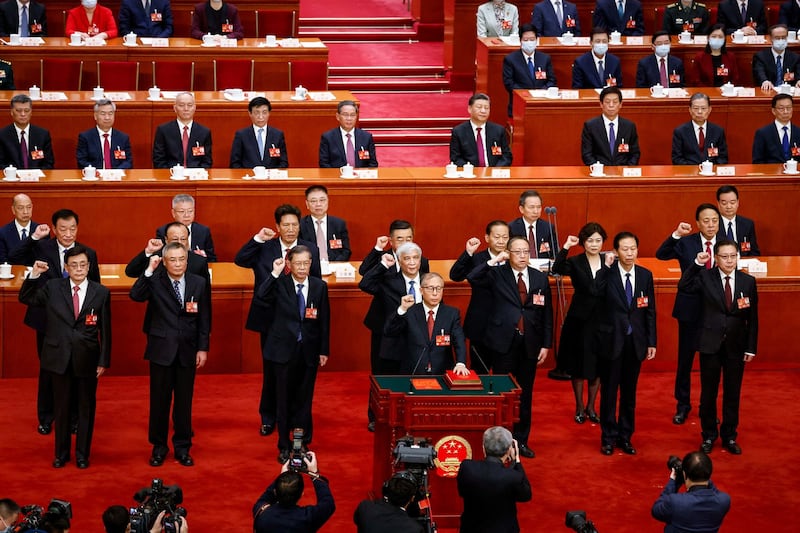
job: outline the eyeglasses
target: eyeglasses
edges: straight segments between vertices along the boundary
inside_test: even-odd
[[[737,259],[737,254],[726,254],[724,255],[717,255],[716,257],[723,260],[733,260]]]
[[[292,261],[289,263],[293,266],[298,267],[308,267],[311,265],[311,261]]]
[[[195,209],[179,209],[181,210],[177,210],[173,211],[178,215],[182,215],[180,216],[187,215],[192,215],[195,213]]]
[[[429,291],[435,294],[443,291],[445,287],[441,286],[421,286],[422,289]]]
[[[513,254],[517,256],[523,256],[530,255],[530,250],[528,249],[523,249],[525,250],[519,249],[521,250],[509,250],[509,253]]]
[[[68,261],[67,266],[74,269],[84,269],[88,267],[90,263],[86,262],[79,262],[81,263],[75,262],[69,262]]]
[[[339,117],[340,116],[347,119],[352,119],[357,117],[357,114],[355,113],[339,113]]]

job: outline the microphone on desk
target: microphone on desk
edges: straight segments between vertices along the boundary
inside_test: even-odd
[[[413,376],[420,364],[425,353],[430,346],[430,341],[422,349],[414,367],[411,374]],[[414,394],[413,389],[413,383],[409,380],[409,390],[408,394]]]
[[[482,358],[479,353],[477,349],[475,346],[471,346],[471,350],[474,352],[483,368],[485,368],[487,372],[491,374],[491,369],[487,366]]]
[[[551,252],[554,257],[560,248],[558,244],[557,223],[557,209],[555,206],[545,207],[545,213],[547,214],[550,225],[550,242]],[[558,310],[562,326],[564,321],[564,310],[566,307],[566,298],[564,289],[562,276],[558,275],[554,275],[556,283],[558,306]]]

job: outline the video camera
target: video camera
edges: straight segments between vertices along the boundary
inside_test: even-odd
[[[437,455],[435,448],[430,443],[429,439],[416,439],[409,434],[402,438],[397,440],[393,453],[395,467],[402,466],[416,482],[417,489],[414,501],[408,508],[408,514],[423,523],[425,532],[430,533],[437,531],[436,525],[433,521],[430,506],[428,484],[428,470],[434,468]]]
[[[304,442],[303,444],[304,430],[301,428],[295,428],[292,433],[293,437],[292,449],[289,461],[288,469],[295,472],[304,473],[308,472],[308,467],[304,459],[308,459],[311,460],[311,455],[304,450]]]
[[[52,499],[48,505],[46,513],[41,506],[35,505],[28,505],[21,508],[20,512],[24,516],[20,522],[11,530],[15,533],[29,532],[34,533],[44,533],[43,527],[47,524],[62,523],[69,529],[69,521],[72,517],[71,504],[67,501],[56,499]]]
[[[565,526],[578,533],[598,533],[592,521],[586,521],[586,512],[582,510],[578,511],[567,511],[565,521]]]
[[[150,487],[143,488],[136,492],[133,497],[141,505],[130,509],[130,533],[148,533],[153,526],[160,512],[164,511],[165,515],[162,521],[162,527],[165,532],[176,532],[187,512],[185,508],[178,506],[183,500],[182,489],[177,485],[164,486],[162,479],[154,478]]]
[[[668,469],[675,471],[675,480],[678,487],[679,487],[685,483],[685,477],[682,466],[682,460],[678,457],[673,455],[668,458],[667,465]]]

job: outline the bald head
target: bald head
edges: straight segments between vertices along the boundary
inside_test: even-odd
[[[31,199],[25,194],[20,193],[14,196],[12,200],[12,214],[20,225],[27,226],[31,220],[33,207]]]

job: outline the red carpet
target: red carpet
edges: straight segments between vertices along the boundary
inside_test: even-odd
[[[329,63],[331,67],[354,66],[422,66],[426,65],[441,66],[443,61],[443,42],[383,43],[346,43],[326,42],[329,52]],[[413,70],[408,74],[413,76]]]
[[[300,4],[300,18],[364,18],[380,16],[385,17],[398,16],[408,16],[409,12],[408,4],[400,0],[368,0],[357,2],[346,0],[303,0]]]
[[[53,439],[35,433],[34,379],[3,380],[4,413],[0,449],[3,459],[1,497],[11,497],[21,504],[46,504],[52,496],[72,501],[75,516],[72,531],[83,533],[102,532],[100,514],[110,504],[133,505],[132,494],[156,477],[183,486],[189,523],[195,533],[251,530],[250,507],[277,472],[275,437],[258,437],[256,408],[261,376],[251,375],[201,375],[196,383],[194,468],[183,468],[170,457],[163,468],[150,468],[147,463],[150,450],[147,440],[147,379],[105,376],[101,381],[91,469],[80,471],[72,463],[62,470],[51,469]],[[649,510],[667,479],[666,460],[670,454],[683,454],[699,445],[699,431],[695,410],[684,427],[672,426],[672,373],[647,372],[640,379],[638,426],[633,442],[640,452],[638,456],[602,456],[599,452],[599,428],[588,423],[580,427],[572,422],[572,402],[568,384],[538,377],[534,399],[534,432],[531,444],[538,457],[524,462],[533,486],[533,502],[519,506],[523,532],[562,532],[564,515],[567,509],[585,509],[601,533],[634,533],[662,531],[662,526],[650,518]],[[713,453],[715,482],[732,496],[733,504],[722,531],[732,532],[792,530],[792,504],[798,502],[796,480],[800,474],[794,440],[789,433],[788,424],[800,396],[800,373],[798,369],[766,370],[762,368],[745,373],[740,440],[745,454],[736,458],[716,447]],[[323,531],[335,532],[353,531],[352,512],[368,489],[371,472],[372,435],[365,430],[367,379],[364,373],[320,373],[315,406],[315,449],[318,453],[322,472],[330,478],[338,509]],[[693,375],[695,391],[699,389],[697,374]]]
[[[462,120],[469,119],[468,103],[471,93],[467,92],[425,93],[419,94],[358,92],[356,95],[361,103],[360,118],[412,117],[417,118],[440,117],[450,117]],[[501,102],[496,105],[506,105]]]

